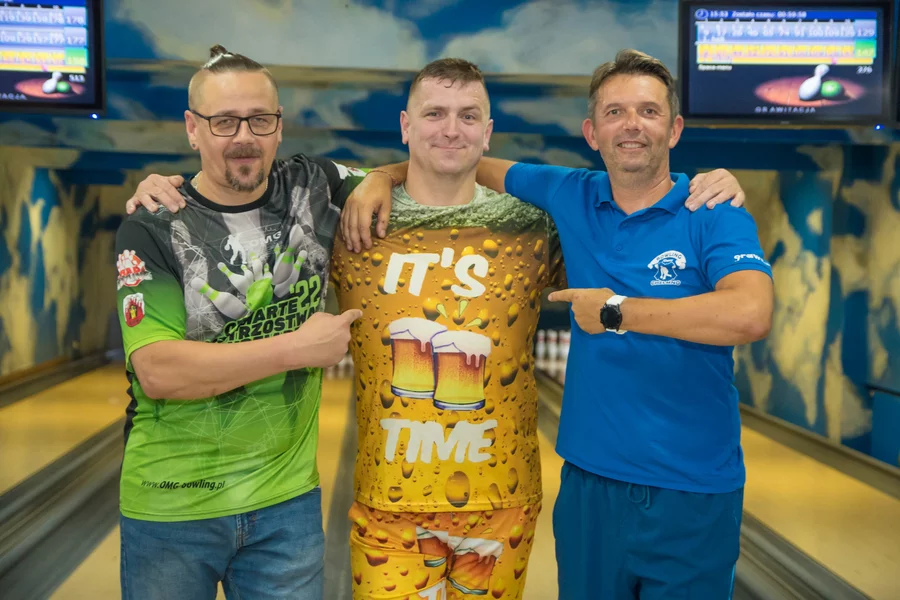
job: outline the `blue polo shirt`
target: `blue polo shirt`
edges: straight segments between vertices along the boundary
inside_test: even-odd
[[[737,391],[733,384],[733,347],[707,345],[643,334],[586,334],[570,316],[572,333],[557,446],[560,457],[587,471],[625,482],[693,492],[724,493],[740,488],[745,482]],[[608,175],[603,172],[519,163],[509,169],[505,182],[507,192],[550,213],[559,231],[569,288],[607,288],[624,296],[675,299],[713,292],[718,281],[730,273],[751,268],[771,275],[771,266],[764,260],[753,217],[745,210],[727,204],[692,212],[683,206],[689,194],[689,180],[685,174],[672,174],[674,187],[655,205],[627,216],[612,199]]]

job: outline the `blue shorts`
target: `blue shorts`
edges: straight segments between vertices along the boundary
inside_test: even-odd
[[[726,600],[732,597],[735,564],[738,558],[743,499],[743,489],[721,494],[691,493],[627,483],[606,478],[583,470],[566,461],[562,469],[560,490],[553,513],[559,581],[560,600],[580,600],[590,598],[609,600]]]

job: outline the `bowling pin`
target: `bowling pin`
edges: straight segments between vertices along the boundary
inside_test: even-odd
[[[289,246],[282,253],[280,245],[275,247],[274,252],[276,257],[275,261],[275,265],[273,273],[273,284],[277,286],[288,278],[292,269],[294,258],[294,249]]]
[[[559,335],[560,342],[559,347],[559,359],[564,363],[566,362],[569,351],[571,336],[570,330],[562,330]]]
[[[56,91],[58,81],[60,81],[62,77],[62,72],[53,72],[50,80],[44,82],[42,86],[42,91],[45,93],[52,93]]]
[[[237,319],[243,316],[247,313],[247,307],[235,296],[226,292],[220,292],[210,287],[207,282],[199,278],[195,278],[190,282],[191,287],[196,291],[209,299],[223,315],[233,319]]]
[[[802,82],[799,88],[798,95],[800,99],[806,101],[811,100],[820,92],[822,84],[822,77],[828,73],[829,69],[828,65],[824,64],[816,65],[813,78],[811,77]]]
[[[289,292],[291,287],[299,280],[302,266],[308,255],[307,250],[300,250],[293,262],[293,267],[286,279],[275,285],[274,292],[277,297],[284,297]],[[276,274],[279,268],[284,263],[280,263],[276,268]]]
[[[219,261],[218,266],[219,270],[226,276],[239,292],[246,295],[253,281],[252,274],[246,266],[242,264],[242,274],[235,274],[223,263]]]
[[[295,224],[290,230],[288,244],[284,250],[284,254],[279,256],[280,251],[280,246],[276,248],[276,266],[273,275],[273,285],[277,285],[284,282],[290,277],[294,260],[294,256],[299,248],[300,243],[302,239],[302,230],[299,224]]]
[[[545,363],[545,367],[544,370],[549,377],[553,379],[557,379],[558,364],[555,360],[547,359]]]
[[[533,349],[535,368],[542,371],[544,367],[544,357],[546,354],[546,332],[543,330],[537,330],[536,340],[537,340]]]
[[[558,357],[558,331],[554,329],[548,330],[547,339],[547,360],[554,363]]]

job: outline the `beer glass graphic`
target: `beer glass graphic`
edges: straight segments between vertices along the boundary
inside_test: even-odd
[[[468,331],[446,331],[433,336],[432,341],[435,363],[436,387],[433,397],[435,406],[440,409],[449,410],[474,410],[482,408],[485,404],[483,384],[486,358],[490,355],[491,343],[490,338]]]
[[[497,561],[502,554],[503,544],[497,541],[474,538],[464,538],[456,547],[454,551],[454,562],[448,580],[451,585],[465,594],[476,595],[487,595],[490,582],[491,575]]]
[[[451,553],[449,545],[449,537],[447,531],[430,531],[418,526],[417,527],[417,539],[419,547],[419,552],[429,556],[423,560],[426,567],[436,567],[444,565]]]
[[[435,388],[435,377],[432,353],[432,337],[447,330],[446,327],[426,319],[409,317],[396,320],[390,323],[389,328],[393,358],[393,372],[391,386],[392,393],[397,396],[419,399],[433,399]]]

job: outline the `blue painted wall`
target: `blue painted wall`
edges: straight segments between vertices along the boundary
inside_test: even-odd
[[[216,42],[272,65],[285,109],[286,136],[280,153],[322,154],[352,164],[371,165],[405,159],[397,124],[412,71],[440,56],[462,56],[478,62],[487,73],[495,127],[491,154],[511,159],[598,168],[603,165],[580,136],[589,73],[623,46],[655,54],[675,71],[677,3],[673,0],[564,1],[394,0],[153,0],[107,0],[109,112],[101,119],[0,114],[0,231],[0,376],[57,357],[104,347],[108,316],[114,312],[112,239],[125,198],[147,172],[192,173],[200,166],[185,139],[183,120],[188,79]],[[865,384],[900,372],[900,244],[894,239],[900,227],[900,134],[889,131],[688,129],[672,155],[673,169],[691,174],[721,166],[734,170],[743,184],[776,278],[775,327],[767,340],[737,349],[737,380],[743,401],[831,439],[871,453],[873,406]]]

